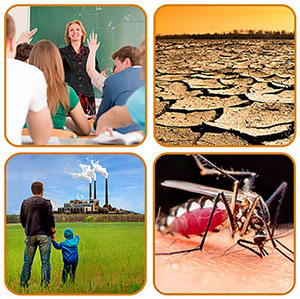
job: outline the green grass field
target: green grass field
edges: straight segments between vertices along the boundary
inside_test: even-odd
[[[80,238],[79,247],[79,262],[74,283],[67,282],[64,286],[61,281],[61,276],[63,265],[61,250],[56,250],[52,245],[51,254],[51,281],[49,287],[40,287],[40,259],[39,252],[36,253],[32,269],[32,273],[28,289],[22,289],[20,286],[20,275],[23,262],[23,258],[25,245],[24,243],[25,235],[21,225],[7,225],[6,233],[6,284],[11,291],[18,293],[51,293],[55,294],[64,293],[75,293],[79,294],[88,293],[98,294],[127,293],[133,293],[139,291],[144,284],[145,276],[145,226],[143,222],[133,223],[58,223],[56,226],[56,241],[60,242],[64,240],[63,233],[64,229],[68,227],[72,228],[75,234],[78,234]]]

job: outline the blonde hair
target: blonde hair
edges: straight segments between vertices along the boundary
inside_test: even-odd
[[[84,27],[82,23],[80,23],[82,22],[78,20],[74,20],[70,22],[66,25],[65,34],[65,41],[68,45],[69,43],[70,45],[71,41],[69,37],[69,27],[74,24],[80,25],[78,26],[80,27],[83,34],[81,39],[81,43],[84,43],[86,36],[86,32]]]
[[[48,105],[52,116],[55,116],[59,106],[59,101],[67,114],[70,110],[69,95],[69,91],[67,86],[65,82],[64,70],[62,60],[58,49],[51,41],[45,40],[41,40],[35,44],[30,54],[29,63],[39,68],[44,74],[47,84],[47,93]]]

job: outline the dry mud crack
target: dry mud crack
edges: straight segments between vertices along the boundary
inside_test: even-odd
[[[155,105],[156,127],[155,133],[158,141],[163,144],[170,145],[285,145],[292,141],[294,134],[295,113],[294,108],[295,101],[294,80],[294,40],[156,40],[156,72]]]

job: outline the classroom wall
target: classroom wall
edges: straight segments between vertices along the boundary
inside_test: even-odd
[[[18,38],[22,32],[29,30],[30,26],[30,7],[26,7],[18,6],[19,7],[14,7],[7,12],[13,17],[16,27],[16,39],[18,39]]]

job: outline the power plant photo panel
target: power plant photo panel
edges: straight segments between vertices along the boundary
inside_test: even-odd
[[[146,238],[145,217],[146,186],[145,182],[146,170],[144,161],[138,156],[133,154],[75,154],[71,153],[45,154],[28,154],[16,154],[7,160],[5,170],[5,209],[6,213],[5,226],[5,282],[8,289],[15,294],[133,294],[138,292],[144,287],[146,266],[145,251]]]

